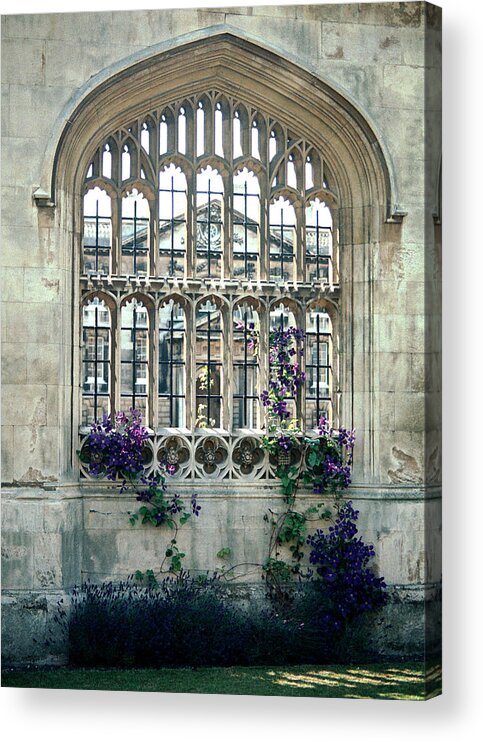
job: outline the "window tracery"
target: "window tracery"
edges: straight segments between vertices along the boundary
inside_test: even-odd
[[[206,91],[151,111],[100,141],[87,167],[84,185],[81,287],[83,296],[82,403],[81,424],[85,426],[104,413],[138,407],[153,433],[153,468],[162,455],[177,458],[177,478],[270,478],[273,466],[258,444],[265,424],[258,397],[268,377],[268,335],[274,323],[299,326],[306,331],[306,354],[301,360],[307,374],[307,385],[299,399],[290,400],[294,414],[307,430],[314,428],[319,415],[326,414],[337,424],[337,345],[334,325],[320,297],[328,297],[335,313],[338,295],[337,248],[337,196],[322,154],[290,127],[246,102],[216,91]],[[254,355],[249,330],[256,330],[260,345]]]

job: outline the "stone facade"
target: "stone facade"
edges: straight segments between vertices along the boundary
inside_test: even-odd
[[[361,512],[361,535],[375,544],[378,570],[391,586],[392,602],[373,637],[383,654],[419,655],[438,646],[438,609],[434,607],[440,584],[441,424],[440,172],[441,152],[441,11],[426,2],[285,6],[14,16],[2,16],[2,494],[3,650],[6,662],[52,661],[31,638],[40,638],[52,621],[53,606],[66,589],[84,579],[115,579],[158,564],[164,537],[156,530],[129,527],[127,513],[134,503],[105,485],[80,480],[77,460],[80,382],[79,361],[79,223],[82,168],[93,141],[156,96],[203,84],[236,90],[293,120],[326,148],[339,185],[341,422],[356,428],[358,439],[351,497]],[[229,544],[235,562],[264,562],[267,536],[262,515],[280,501],[276,484],[199,483],[195,483],[204,514],[180,533],[189,569],[219,569],[216,552]],[[178,490],[187,494],[194,485],[183,483]]]

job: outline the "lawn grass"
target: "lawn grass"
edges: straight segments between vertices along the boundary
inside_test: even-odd
[[[387,663],[355,666],[351,665],[318,666],[314,665],[275,667],[262,667],[127,669],[52,669],[21,671],[9,670],[2,672],[2,686],[7,687],[67,689],[85,689],[131,691],[276,696],[286,696],[360,698],[413,700],[424,700],[439,694],[441,687],[441,668],[435,665],[426,671],[421,663]]]

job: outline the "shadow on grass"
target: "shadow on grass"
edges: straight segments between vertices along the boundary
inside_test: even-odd
[[[11,670],[2,672],[2,683],[4,687],[107,690],[244,695],[361,698],[411,700],[426,700],[441,693],[441,667],[435,664],[427,669],[420,663],[362,665],[360,666],[328,666],[258,667],[131,669],[124,670],[60,669],[20,671]]]

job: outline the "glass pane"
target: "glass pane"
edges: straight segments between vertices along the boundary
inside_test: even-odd
[[[133,343],[132,330],[128,329],[121,331],[121,360],[124,361],[129,362],[133,360]]]
[[[135,363],[135,391],[136,395],[146,395],[148,388],[148,380],[147,375],[148,369],[147,364],[141,363]]]
[[[158,245],[160,257],[160,275],[183,275],[187,238],[186,220],[187,216],[187,190],[186,179],[179,167],[171,164],[160,173],[159,180],[159,226]]]
[[[196,273],[201,276],[221,276],[221,260],[223,240],[223,180],[217,171],[208,166],[197,175],[196,218],[196,244],[197,260]]]
[[[236,396],[240,395],[249,397],[258,396],[257,380],[258,370],[256,366],[252,363],[251,365],[247,365],[246,368],[242,365],[236,365],[234,369],[234,393]]]
[[[82,413],[81,415],[82,425],[89,426],[96,421],[102,419],[104,414],[108,415],[110,411],[109,398],[105,396],[99,397],[95,400],[94,396],[84,396],[82,402]]]
[[[269,217],[270,219],[269,238],[270,242],[270,278],[273,280],[292,280],[293,276],[293,259],[295,247],[296,232],[295,225],[295,211],[292,205],[287,201],[282,198],[270,205]]]
[[[132,364],[128,363],[122,363],[121,368],[121,394],[126,395],[132,394],[133,378],[133,369]]]

